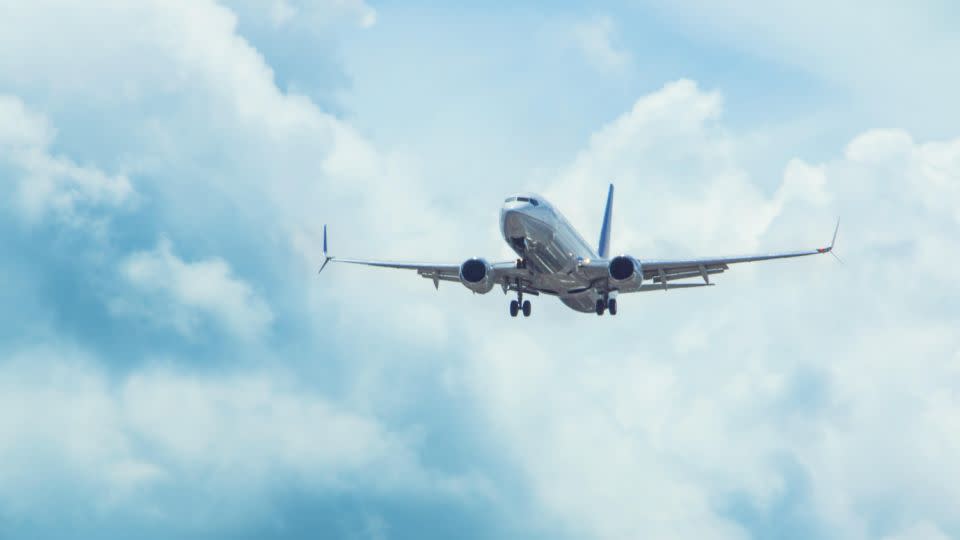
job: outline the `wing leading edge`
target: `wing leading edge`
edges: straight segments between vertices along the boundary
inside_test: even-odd
[[[619,292],[634,292],[672,288],[681,288],[682,284],[667,285],[671,281],[695,278],[701,278],[704,283],[696,286],[710,286],[710,276],[721,273],[729,269],[729,265],[733,264],[799,257],[822,254],[832,253],[839,226],[838,220],[830,244],[826,247],[807,250],[738,256],[697,258],[680,260],[647,260],[643,258],[640,262],[644,280],[656,285],[646,284],[629,288],[621,288]],[[581,266],[580,270],[594,280],[606,279],[610,260],[605,259],[595,260]]]
[[[838,219],[830,244],[826,247],[809,250],[740,256],[703,258],[683,260],[645,260],[641,261],[644,279],[663,284],[671,280],[700,277],[709,285],[709,275],[721,273],[729,269],[729,265],[733,264],[799,257],[822,254],[832,253],[839,227]]]
[[[326,265],[331,262],[375,267],[414,270],[422,277],[432,280],[437,289],[440,281],[460,282],[460,263],[445,263],[411,262],[342,258],[329,255],[327,248],[327,237],[326,226],[323,228],[323,251],[324,261],[317,273],[322,272]],[[492,263],[495,282],[501,283],[506,277],[514,281],[526,276],[525,271],[518,270],[514,262]]]

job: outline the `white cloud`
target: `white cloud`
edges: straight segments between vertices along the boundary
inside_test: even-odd
[[[416,494],[450,497],[485,496],[483,486],[474,478],[442,474],[425,469],[418,461],[419,440],[414,429],[390,429],[375,418],[299,386],[291,377],[275,372],[245,372],[198,375],[163,366],[140,368],[118,378],[109,377],[88,355],[63,348],[19,350],[0,363],[0,510],[6,517],[45,514],[65,505],[82,512],[141,515],[190,527],[201,514],[207,515],[200,525],[209,528],[218,515],[253,517],[271,510],[255,502],[276,485],[295,485],[314,493],[368,490],[383,494]]]
[[[592,65],[602,71],[616,72],[625,69],[630,63],[630,54],[618,46],[616,42],[616,27],[611,17],[605,15],[595,17],[589,20],[575,24],[572,30],[574,40],[581,52]]]
[[[134,199],[134,191],[126,176],[111,176],[93,167],[78,165],[66,157],[52,154],[50,149],[55,137],[55,131],[43,116],[32,111],[17,97],[0,94],[0,167],[7,166],[11,171],[4,175],[11,184],[7,188],[14,193],[15,210],[31,224],[51,215],[62,222],[74,226],[92,223],[96,219],[91,210],[98,207],[113,208],[129,205]]]
[[[721,124],[722,96],[680,80],[638,100],[633,108],[597,132],[547,193],[579,225],[598,225],[605,183],[617,183],[614,247],[641,256],[708,254],[818,245],[828,238],[836,214],[845,216],[840,248],[847,266],[824,259],[732,269],[712,291],[625,297],[617,319],[582,317],[544,298],[521,330],[506,316],[502,296],[474,297],[455,284],[434,294],[430,284],[406,272],[342,271],[303,291],[311,313],[341,320],[325,337],[357,325],[366,339],[396,346],[411,338],[431,346],[462,336],[469,362],[429,357],[478,412],[477,424],[488,428],[500,458],[511,463],[545,517],[591,537],[744,537],[744,528],[722,506],[731,494],[745,497],[762,511],[774,509],[795,482],[780,464],[795,463],[808,485],[811,520],[850,538],[867,538],[873,505],[902,509],[887,532],[956,530],[957,488],[937,480],[955,477],[957,344],[953,268],[956,264],[957,141],[917,143],[905,132],[867,132],[850,143],[846,156],[822,163],[790,160],[779,187],[754,183],[740,159],[751,150]],[[140,109],[157,98],[171,100],[164,113],[135,124],[138,141],[126,158],[154,175],[168,213],[212,203],[197,191],[238,202],[237,224],[293,237],[296,287],[307,284],[319,251],[319,225],[331,221],[334,252],[349,255],[457,257],[480,233],[425,187],[406,157],[382,152],[347,124],[300,97],[279,91],[263,58],[236,34],[232,13],[210,2],[102,3],[91,9],[64,2],[62,19],[83,22],[65,27],[43,16],[51,4],[18,3],[0,23],[0,75],[11,88],[50,91],[68,103]],[[388,480],[417,470],[405,437],[376,421],[272,376],[199,376],[173,370],[137,370],[117,383],[97,371],[46,364],[42,376],[11,364],[0,375],[4,400],[2,451],[8,506],[29,470],[45,469],[57,488],[78,477],[84,493],[117,492],[115,500],[211,471],[217,493],[239,493],[229,474],[241,469],[240,481],[304,478],[321,486],[370,486],[365,471],[393,471]],[[269,331],[274,312],[258,292],[219,257],[184,260],[163,244],[124,259],[120,273],[148,305],[128,304],[189,334],[207,319],[236,335],[257,336]],[[373,374],[362,396],[374,402],[395,381]],[[50,422],[33,423],[18,410],[51,410]],[[44,129],[20,129],[17,140],[45,140]],[[357,357],[358,368],[376,372],[378,358]],[[29,66],[14,51],[37,50]],[[47,47],[35,48],[36,35],[51,36]],[[612,42],[600,23],[599,44]]]
[[[269,305],[244,281],[235,277],[227,262],[217,257],[188,263],[174,254],[169,240],[163,239],[154,250],[129,255],[120,265],[120,273],[136,292],[144,296],[146,300],[139,302],[125,297],[114,300],[113,307],[118,314],[143,312],[158,324],[168,324],[187,336],[193,335],[204,318],[209,318],[236,337],[245,340],[256,340],[268,331],[274,317]]]
[[[910,526],[901,532],[896,534],[884,537],[883,540],[947,540],[950,538],[934,525],[928,522],[919,522]]]
[[[297,10],[293,7],[285,0],[275,0],[272,4],[270,10],[270,14],[272,21],[275,26],[281,26],[291,19],[297,14]]]
[[[767,197],[738,162],[737,140],[725,131],[719,122],[723,102],[718,92],[702,92],[692,80],[679,80],[637,100],[632,109],[591,135],[589,145],[559,177],[549,193],[569,215],[574,223],[591,225],[584,230],[590,237],[599,225],[602,209],[601,197],[608,182],[616,184],[618,205],[614,213],[614,250],[632,250],[639,257],[679,256],[682,248],[698,254],[720,254],[756,250],[767,227],[792,200],[804,200],[824,205],[827,198],[814,171],[794,164],[775,197]],[[670,235],[652,234],[662,230],[672,231]],[[582,204],[592,200],[598,200],[597,204]]]
[[[665,23],[687,32],[695,42],[706,42],[711,46],[732,48],[791,69],[800,69],[851,93],[840,97],[845,108],[867,108],[870,112],[866,120],[930,129],[943,134],[942,112],[960,91],[960,80],[955,71],[942,69],[952,63],[960,44],[951,22],[955,13],[948,2],[928,0],[906,4],[893,0],[879,0],[868,5],[857,2],[839,4],[825,0],[817,0],[801,3],[776,3],[752,0],[741,0],[721,4],[704,0],[682,3],[659,0],[647,0],[644,5],[655,10]]]
[[[153,187],[178,199],[184,191],[202,192],[245,209],[261,208],[269,227],[292,230],[315,230],[341,214],[370,227],[366,239],[380,238],[400,225],[427,228],[431,221],[421,217],[428,193],[403,156],[381,152],[347,123],[320,109],[303,95],[282,92],[275,84],[273,72],[258,52],[236,33],[236,14],[212,1],[131,3],[106,0],[80,7],[72,3],[47,0],[46,4],[18,4],[0,23],[0,34],[9,46],[0,48],[0,78],[19,91],[40,93],[53,87],[60,99],[122,117],[134,117],[122,146],[124,160],[141,172],[145,182],[162,177]],[[13,51],[34,48],[35,35],[53,36],[29,63]],[[143,111],[156,99],[168,104],[165,114],[143,116]],[[76,23],[63,28],[58,19],[46,16],[54,9]],[[399,253],[406,235],[387,246]],[[206,168],[213,159],[219,168],[214,175]],[[111,34],[109,46],[95,36]],[[180,201],[187,207],[199,206],[195,201]],[[323,2],[309,9],[323,11]],[[363,4],[347,1],[344,8]],[[176,213],[176,204],[164,210]]]
[[[157,201],[177,201],[157,207],[170,225],[163,230],[180,246],[184,242],[172,228],[191,222],[192,227],[223,227],[223,216],[209,211],[212,202],[244,214],[239,224],[276,238],[307,239],[311,244],[288,242],[303,258],[288,265],[298,277],[312,275],[319,252],[319,232],[323,223],[329,223],[339,254],[345,254],[342,239],[376,257],[408,257],[423,250],[417,233],[430,232],[432,245],[455,245],[455,235],[440,225],[450,219],[445,208],[432,206],[428,192],[405,157],[380,151],[350,125],[328,114],[302,95],[281,92],[265,59],[236,33],[236,15],[214,2],[153,2],[133,3],[102,0],[81,8],[71,3],[19,4],[0,22],[0,33],[10,47],[0,48],[0,77],[21,92],[42,94],[53,87],[60,100],[129,121],[112,142],[124,154],[113,158],[129,164]],[[169,300],[158,313],[188,335],[200,320],[197,314],[209,317],[233,333],[254,334],[269,326],[270,315],[256,296],[236,300],[239,313],[230,313],[229,303],[170,285],[158,286],[153,277],[134,276],[127,265],[127,278]],[[364,286],[363,273],[350,274],[336,291],[316,295],[317,311],[326,311],[333,296],[353,298],[343,312],[366,318],[376,293]],[[23,63],[14,50],[34,47],[35,35],[51,35],[32,63]],[[158,314],[157,307],[133,305],[137,300],[121,299],[113,308]],[[414,311],[437,320],[431,297],[412,305]],[[143,110],[156,101],[166,103],[164,114],[143,116]],[[385,284],[409,283],[410,276],[383,275]],[[75,23],[65,27],[46,14],[54,10]],[[347,2],[343,8],[360,8],[366,4]],[[111,34],[109,46],[95,36]],[[308,7],[290,2],[300,12]],[[158,248],[156,260],[166,260]],[[184,225],[184,235],[194,232]],[[320,4],[308,9],[323,11]],[[425,340],[433,334],[420,332]]]
[[[349,21],[363,28],[370,28],[376,23],[377,11],[363,0],[270,0],[266,2],[255,0],[223,0],[223,4],[246,14],[268,17],[274,26],[282,27],[299,18],[308,25],[318,27]]]
[[[957,311],[947,307],[960,300],[960,288],[947,270],[960,262],[955,213],[960,202],[953,179],[960,178],[960,139],[917,144],[905,132],[869,131],[855,138],[835,160],[813,164],[796,158],[787,163],[780,186],[759,187],[738,163],[745,149],[739,139],[720,125],[721,97],[682,80],[640,99],[630,111],[596,132],[549,192],[553,200],[578,223],[599,224],[604,183],[612,179],[618,186],[613,235],[616,250],[658,258],[686,248],[693,255],[818,246],[828,239],[834,215],[845,219],[838,248],[847,265],[825,258],[737,267],[714,280],[721,285],[698,295],[682,292],[624,297],[617,319],[545,314],[556,307],[546,302],[522,330],[499,331],[494,342],[485,326],[471,334],[472,362],[453,379],[477,399],[505,451],[525,473],[540,508],[584,536],[596,538],[745,538],[751,524],[730,513],[730,499],[747,500],[761,515],[799,498],[807,523],[846,538],[870,538],[879,534],[928,535],[960,529],[952,509],[960,503],[960,489],[936,479],[960,475],[954,456],[960,449],[955,420],[960,401],[952,390],[960,373]],[[898,509],[885,530],[870,529],[888,508]],[[545,336],[588,336],[558,341]]]

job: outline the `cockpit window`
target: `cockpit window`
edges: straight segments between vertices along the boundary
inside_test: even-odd
[[[505,199],[505,203],[516,202],[523,202],[532,204],[534,206],[538,206],[540,201],[526,197],[510,197]]]

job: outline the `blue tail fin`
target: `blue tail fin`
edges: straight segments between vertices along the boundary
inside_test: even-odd
[[[610,184],[608,194],[599,241],[598,255],[602,258],[607,258],[609,254],[610,230],[612,214],[612,206],[614,190],[613,184]]]

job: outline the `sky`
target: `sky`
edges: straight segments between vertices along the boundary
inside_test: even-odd
[[[0,538],[384,538],[960,539],[960,284],[960,128],[958,122],[960,15],[952,2],[666,2],[454,2],[347,0],[40,0],[0,0],[0,354]],[[498,230],[498,207],[509,193],[534,190],[553,202],[588,239],[598,236],[607,184],[616,184],[611,249],[642,260],[811,248],[827,242],[839,215],[838,261],[825,257],[744,265],[715,278],[716,288],[623,296],[616,318],[574,313],[552,298],[535,298],[532,318],[511,319],[499,288],[484,296],[399,271],[331,266],[318,277],[324,223],[336,255],[448,262],[513,259]]]

